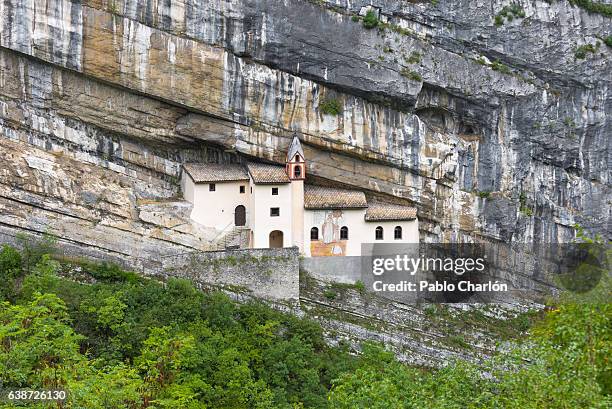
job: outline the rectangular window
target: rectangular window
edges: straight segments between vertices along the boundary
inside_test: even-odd
[[[212,183],[210,183],[209,186],[209,191],[211,191],[211,192],[216,190],[216,184]]]
[[[278,187],[273,187],[272,190],[272,195],[278,195]]]
[[[241,185],[239,189],[239,192],[242,194],[246,193],[245,192],[245,186],[243,185]]]
[[[270,216],[272,217],[276,217],[280,215],[280,208],[276,207],[272,207],[274,208],[270,208]]]

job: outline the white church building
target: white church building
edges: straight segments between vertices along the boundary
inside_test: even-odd
[[[361,256],[361,243],[419,243],[418,222],[415,208],[380,202],[368,202],[363,191],[317,186],[305,184],[306,160],[299,140],[295,135],[287,153],[286,166],[250,162],[246,164],[225,164],[189,163],[184,165],[181,183],[185,199],[193,204],[191,218],[199,224],[217,229],[220,235],[239,234],[247,238],[241,242],[243,247],[254,248],[272,248],[297,246],[305,256]]]

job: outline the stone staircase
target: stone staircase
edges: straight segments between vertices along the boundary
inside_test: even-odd
[[[217,250],[234,249],[247,248],[249,243],[249,239],[250,229],[245,226],[232,226],[218,235],[212,244],[216,247]]]

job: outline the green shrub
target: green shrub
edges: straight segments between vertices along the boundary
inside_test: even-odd
[[[400,72],[401,75],[414,81],[421,81],[422,79],[421,75],[418,73],[407,68],[403,68]]]
[[[354,22],[358,22],[360,20],[359,16],[355,15],[354,14],[351,18],[352,21]]]
[[[135,273],[126,271],[116,264],[104,262],[99,264],[91,263],[83,263],[82,265],[85,271],[89,273],[93,277],[101,281],[108,282],[134,282],[138,281],[138,277]]]
[[[21,249],[21,253],[23,264],[23,268],[28,272],[30,272],[34,266],[42,260],[43,255],[52,254],[56,252],[56,248],[57,238],[45,233],[41,239],[38,239],[22,234],[17,235],[18,245]]]
[[[517,4],[513,4],[509,6],[504,6],[500,11],[495,17],[495,26],[501,26],[504,22],[504,18],[511,22],[515,18],[525,18],[525,13],[521,6]]]
[[[379,25],[379,21],[377,15],[377,13],[373,10],[369,10],[363,19],[363,26],[367,29],[372,29],[378,26]]]
[[[479,197],[482,198],[487,198],[489,197],[491,192],[487,191],[479,191],[478,194]]]
[[[0,253],[0,277],[5,278],[15,278],[21,273],[22,265],[22,259],[20,253],[14,248],[6,244],[2,246]]]
[[[335,116],[339,115],[342,111],[342,107],[340,101],[334,98],[328,98],[324,100],[319,104],[319,109],[323,114]]]
[[[600,42],[596,45],[590,44],[585,44],[581,46],[578,47],[575,52],[575,58],[578,59],[585,59],[587,55],[587,53],[595,53],[599,47]]]
[[[563,122],[568,127],[575,127],[576,125],[574,121],[571,117],[566,117]]]
[[[366,289],[365,290],[365,285],[363,281],[361,280],[357,280],[354,286],[354,288],[362,294],[364,294]]]
[[[612,47],[612,35],[609,36],[604,39],[604,42],[607,46]]]
[[[325,289],[323,293],[324,297],[328,299],[329,300],[333,300],[337,298],[337,293],[334,291],[329,289]]]
[[[12,299],[14,295],[14,280],[22,274],[22,259],[20,253],[12,247],[7,245],[3,245],[0,254],[0,301],[7,299]]]

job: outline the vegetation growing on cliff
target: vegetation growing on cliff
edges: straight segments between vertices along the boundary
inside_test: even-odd
[[[323,114],[335,116],[339,115],[342,111],[342,106],[339,100],[335,98],[328,98],[324,100],[319,104],[319,109]]]
[[[314,322],[285,314],[255,302],[237,304],[221,293],[203,293],[184,280],[171,280],[165,285],[107,265],[63,266],[34,247],[23,253],[5,245],[0,252],[0,277],[3,283],[0,305],[0,370],[4,388],[67,389],[70,407],[105,408],[395,408],[494,408],[605,407],[610,404],[612,308],[606,299],[589,295],[587,304],[584,299],[569,298],[547,314],[545,319],[533,328],[529,340],[484,366],[457,362],[437,371],[402,365],[380,345],[366,344],[359,358],[351,355],[346,348],[325,345],[321,328]],[[61,277],[68,273],[81,276],[80,283]],[[606,280],[604,294],[611,290]]]
[[[409,79],[417,82],[422,80],[422,78],[420,74],[415,71],[411,70],[407,68],[402,68],[400,72],[401,75]]]
[[[525,18],[525,13],[523,9],[519,4],[513,4],[509,6],[504,6],[500,11],[495,17],[495,25],[500,26],[504,24],[504,18],[509,22],[513,21],[514,18]]]
[[[379,22],[377,14],[374,10],[369,10],[366,14],[363,19],[363,25],[366,29],[370,29],[374,28],[378,26]]]
[[[590,44],[585,44],[581,46],[578,47],[575,52],[575,58],[578,59],[584,59],[587,57],[587,53],[591,53],[594,54],[600,47],[601,42],[597,42],[596,45]]]
[[[570,4],[577,6],[586,10],[593,13],[601,14],[605,16],[612,17],[612,4],[605,4],[600,2],[596,2],[589,0],[569,0]]]

